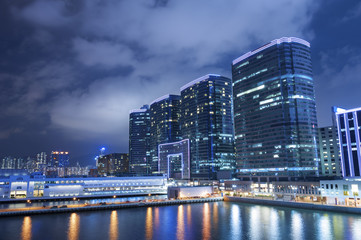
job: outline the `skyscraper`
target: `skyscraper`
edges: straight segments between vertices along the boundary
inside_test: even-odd
[[[329,177],[334,176],[341,176],[341,169],[339,152],[338,141],[337,131],[337,127],[333,126],[329,126],[327,127],[322,127],[318,128],[318,145],[320,160],[319,172],[320,176],[325,176]]]
[[[269,177],[294,178],[309,176],[315,176],[318,172],[318,162],[316,142],[317,130],[317,125],[310,45],[307,41],[292,37],[284,37],[273,41],[255,50],[249,52],[234,60],[232,64],[232,71],[235,129],[236,157],[238,176],[245,180],[253,176],[264,177],[257,179],[263,181]]]
[[[345,177],[360,177],[361,175],[361,124],[361,108],[350,109],[348,110],[340,108],[334,107],[333,109],[337,126],[339,139],[339,144],[341,160],[342,176]]]
[[[154,173],[158,172],[158,145],[160,144],[174,142],[181,140],[180,126],[179,122],[180,114],[180,95],[170,95],[168,94],[157,99],[153,101],[150,105],[150,142],[151,172]]]
[[[181,111],[181,126],[183,139],[190,139],[191,161],[191,178],[208,179],[215,179],[217,171],[234,169],[234,143],[232,105],[232,88],[230,79],[219,75],[209,74],[193,81],[185,85],[180,89],[182,98]]]
[[[129,152],[130,172],[134,173],[138,175],[146,175],[150,173],[150,148],[149,143],[150,139],[150,123],[149,106],[145,105],[139,109],[131,110],[129,118]]]

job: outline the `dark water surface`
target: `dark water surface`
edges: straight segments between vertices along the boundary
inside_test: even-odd
[[[139,239],[243,239],[323,239],[361,239],[361,216],[357,215],[320,212],[308,210],[282,208],[226,202],[216,202],[173,206],[126,209],[108,211],[55,214],[33,216],[0,218],[0,239],[68,239],[72,240],[79,239],[128,239],[132,240]]]

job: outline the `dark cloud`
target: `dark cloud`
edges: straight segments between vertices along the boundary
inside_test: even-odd
[[[221,1],[202,0],[198,1],[185,0],[181,1],[152,0],[103,0],[94,1],[58,0],[36,0],[32,1],[7,1],[3,6],[1,19],[7,23],[0,23],[5,32],[0,36],[0,49],[6,53],[0,58],[0,75],[2,108],[0,122],[5,123],[0,130],[0,139],[4,143],[0,149],[0,154],[28,154],[60,148],[71,151],[80,159],[92,155],[100,145],[105,144],[114,151],[127,151],[128,137],[128,111],[137,108],[167,93],[179,93],[179,88],[186,83],[207,73],[218,73],[230,77],[230,63],[236,57],[273,39],[285,36],[297,36],[316,43],[317,59],[322,57],[322,62],[314,58],[316,73],[322,81],[334,77],[332,81],[336,83],[339,76],[327,68],[333,56],[330,49],[321,48],[319,41],[326,37],[318,35],[320,27],[314,27],[322,23],[323,19],[316,17],[325,10],[319,5],[326,4],[331,10],[334,3],[323,1],[318,4],[310,0],[241,1],[237,0]],[[351,72],[358,73],[358,59],[355,55],[355,64],[343,64],[344,68],[337,72]],[[347,21],[349,25],[354,22],[358,17],[357,12]],[[28,139],[32,139],[31,148],[25,146]],[[323,90],[317,90],[324,99]],[[342,16],[337,17],[342,25]]]

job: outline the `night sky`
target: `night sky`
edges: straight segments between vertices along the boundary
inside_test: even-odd
[[[214,73],[231,77],[231,63],[233,59],[274,39],[286,36],[300,37],[311,43],[319,127],[331,125],[331,106],[335,105],[346,108],[361,107],[361,2],[357,0],[274,0],[254,1],[228,0],[25,0],[0,0],[0,6],[0,157],[11,155],[17,157],[34,155],[39,152],[57,150],[69,151],[73,162],[78,161],[82,164],[91,163],[101,147],[106,146],[106,152],[128,152],[128,128],[129,110],[140,107],[163,95],[170,93],[178,94],[181,86],[205,74]]]

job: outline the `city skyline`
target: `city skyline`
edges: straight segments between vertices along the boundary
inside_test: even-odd
[[[0,50],[5,53],[0,59],[0,73],[2,109],[0,120],[0,156],[23,156],[34,155],[40,152],[50,152],[55,149],[65,149],[71,153],[71,160],[83,162],[98,154],[100,147],[107,146],[107,153],[128,151],[128,124],[129,110],[137,108],[165,94],[178,94],[179,87],[205,74],[215,73],[231,77],[231,61],[245,53],[278,38],[292,36],[303,38],[311,43],[318,124],[319,127],[331,125],[331,106],[336,105],[348,109],[360,106],[356,93],[360,91],[357,76],[361,74],[360,44],[361,34],[355,30],[361,17],[361,4],[356,1],[342,3],[322,1],[317,4],[307,0],[284,6],[287,1],[276,1],[259,8],[258,4],[231,2],[226,6],[213,2],[209,4],[167,1],[133,3],[129,1],[100,4],[70,1],[63,2],[30,1],[26,4],[19,1],[1,3],[1,25]],[[206,18],[207,13],[219,16],[212,19]],[[278,11],[278,16],[272,16],[272,11]],[[115,32],[116,28],[124,31]]]

